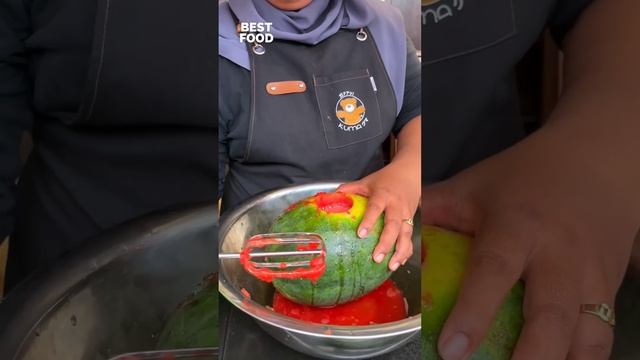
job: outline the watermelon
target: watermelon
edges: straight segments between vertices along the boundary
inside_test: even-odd
[[[304,279],[273,279],[273,285],[283,296],[297,303],[314,306],[326,307],[345,303],[363,296],[379,286],[390,277],[391,273],[388,269],[388,262],[394,250],[389,252],[381,263],[374,262],[372,258],[373,251],[377,244],[383,227],[384,215],[378,219],[366,238],[361,239],[357,235],[357,229],[363,217],[368,198],[362,196],[336,192],[338,193],[320,193],[293,204],[276,220],[271,229],[272,232],[310,232],[317,233],[323,238],[326,254],[326,269],[323,275],[316,280]],[[277,246],[281,251],[285,246]]]
[[[161,350],[168,349],[175,349],[205,347],[218,347],[218,282],[216,273],[206,277],[193,294],[181,303],[168,319],[163,328],[158,338],[157,348]]]
[[[422,231],[422,249],[425,250],[421,276],[422,309],[422,345],[423,359],[430,360],[440,359],[437,352],[437,343],[440,332],[448,316],[454,305],[462,279],[469,251],[469,238],[459,234],[435,227],[423,226]],[[523,283],[518,282],[507,295],[485,338],[470,359],[475,360],[505,360],[509,359],[517,341],[523,324],[522,305],[524,293]]]

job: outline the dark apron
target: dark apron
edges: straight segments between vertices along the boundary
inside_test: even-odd
[[[422,129],[422,183],[431,183],[448,178],[476,163],[507,148],[522,139],[526,134],[520,110],[518,87],[528,93],[538,91],[529,84],[519,84],[514,70],[517,64],[540,36],[555,8],[562,7],[561,3],[576,3],[580,1],[532,0],[519,1],[511,0],[495,0],[473,1],[442,0],[423,7],[422,47],[423,107],[427,111],[429,120],[424,122]]]
[[[257,193],[294,184],[300,184],[318,181],[353,180],[361,178],[383,166],[383,154],[381,146],[392,130],[396,117],[396,98],[374,40],[366,29],[358,30],[342,30],[319,44],[312,46],[286,41],[276,41],[256,50],[249,45],[252,73],[252,106],[246,152],[243,161],[229,163],[222,206],[228,209]],[[273,95],[268,92],[267,84],[296,80],[304,84],[305,91]]]
[[[64,253],[77,248],[101,231],[147,213],[190,203],[215,202],[217,185],[217,93],[216,70],[217,49],[216,4],[205,0],[191,2],[146,0],[98,0],[93,41],[87,38],[88,68],[84,93],[77,112],[53,118],[38,118],[34,127],[34,148],[22,175],[18,192],[16,228],[12,236],[8,280],[10,287],[35,269],[57,259]]]

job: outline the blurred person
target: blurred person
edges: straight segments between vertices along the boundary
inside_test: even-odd
[[[423,101],[428,113],[424,133],[422,220],[474,236],[468,270],[455,306],[439,338],[438,350],[445,360],[466,360],[480,343],[506,293],[520,277],[525,281],[524,326],[513,359],[609,359],[613,340],[612,313],[617,292],[627,268],[635,236],[640,225],[640,169],[638,165],[640,117],[640,2],[632,0],[458,1],[431,1],[423,9]],[[514,67],[548,25],[564,54],[563,93],[555,109],[540,129],[527,137],[519,115]],[[602,312],[602,318],[584,311],[590,308]]]
[[[217,4],[207,1],[182,2],[157,0],[123,1],[88,0],[0,0],[0,242],[10,236],[7,277],[7,290],[12,288],[36,269],[54,261],[67,252],[76,249],[104,230],[148,213],[183,204],[216,202],[217,166],[215,146],[217,140],[215,43],[217,32],[214,23]],[[19,145],[22,134],[28,131],[33,134],[33,148],[23,168],[19,159]]]

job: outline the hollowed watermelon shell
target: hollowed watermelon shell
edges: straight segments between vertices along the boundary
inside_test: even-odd
[[[337,193],[320,193],[293,205],[278,218],[271,229],[274,232],[312,232],[320,234],[324,241],[326,253],[326,272],[316,282],[306,279],[274,279],[273,284],[280,293],[291,300],[303,304],[315,306],[331,306],[348,302],[363,296],[381,285],[392,274],[388,269],[388,262],[394,250],[389,252],[381,263],[375,263],[372,258],[373,251],[379,240],[384,221],[382,215],[377,221],[367,237],[362,239],[357,236],[357,229],[363,217],[368,199],[360,195]]]

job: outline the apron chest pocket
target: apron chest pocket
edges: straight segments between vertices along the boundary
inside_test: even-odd
[[[355,144],[375,138],[383,134],[379,105],[377,95],[376,80],[367,69],[363,69],[326,76],[314,76],[315,91],[328,149],[335,149]]]

